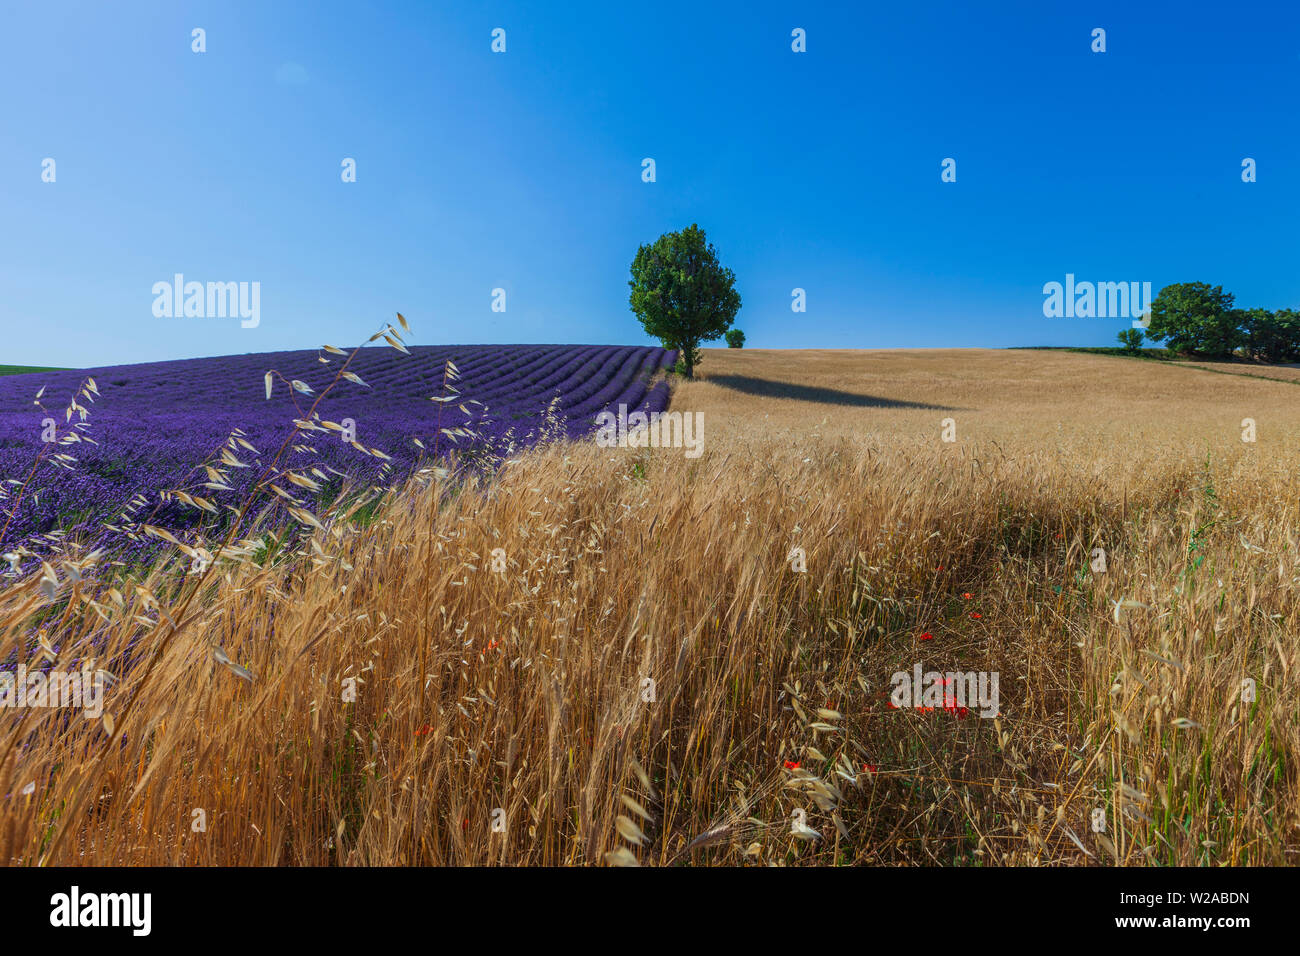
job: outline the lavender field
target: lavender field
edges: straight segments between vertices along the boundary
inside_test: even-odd
[[[165,492],[180,490],[212,503],[219,517],[259,473],[264,456],[273,455],[346,359],[313,349],[13,375],[0,380],[0,550],[39,553],[71,541],[127,549],[148,546],[132,529],[142,519],[175,532],[212,518],[212,513]],[[299,436],[280,464],[337,486],[346,476],[360,485],[391,485],[433,457],[489,466],[549,434],[577,438],[593,431],[595,414],[608,407],[661,411],[668,402],[668,387],[659,372],[673,363],[675,353],[650,346],[412,346],[408,355],[384,346],[360,349],[348,368],[363,382],[339,381],[316,409],[316,418],[349,426],[349,434],[315,432]],[[80,410],[65,421],[66,403],[89,377],[99,393],[77,399],[88,415],[79,426]],[[73,431],[81,441],[47,444],[51,417],[61,437]],[[264,375],[276,371],[273,397],[265,397]],[[217,481],[204,463],[217,465],[223,477]],[[222,448],[239,466],[221,463]],[[449,360],[457,373],[447,380]]]

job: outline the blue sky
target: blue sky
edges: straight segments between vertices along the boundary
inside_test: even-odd
[[[79,366],[356,343],[399,309],[413,322],[415,342],[649,343],[627,304],[628,267],[639,244],[697,221],[736,274],[744,304],[737,321],[753,347],[859,348],[1111,344],[1124,319],[1044,318],[1042,285],[1073,272],[1080,281],[1221,282],[1243,306],[1300,307],[1300,14],[1293,3],[951,2],[915,4],[374,2],[71,3],[48,0],[0,7],[0,363]],[[260,282],[261,324],[247,330],[235,319],[154,317],[152,285],[181,272],[187,280]],[[939,181],[943,158],[957,159],[957,182]],[[1257,160],[1258,182],[1241,182],[1242,158]],[[806,289],[807,313],[791,313],[792,288]],[[343,158],[357,160],[357,182],[340,181]],[[655,158],[657,182],[641,182],[642,158]],[[506,53],[491,52],[491,30],[506,29]],[[1107,52],[1090,51],[1094,27],[1106,29]],[[191,52],[192,28],[206,30],[206,53]],[[807,53],[791,51],[793,28],[806,29]],[[506,312],[492,312],[492,288],[506,289]],[[44,158],[56,160],[56,182],[40,181]]]

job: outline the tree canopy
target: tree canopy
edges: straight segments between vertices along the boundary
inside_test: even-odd
[[[721,265],[716,250],[696,223],[688,228],[660,236],[654,243],[639,247],[631,267],[629,304],[648,334],[661,340],[664,346],[678,351],[680,364],[687,378],[693,378],[695,366],[699,363],[700,342],[715,340],[727,332],[741,306],[741,299],[734,287],[735,273]]]
[[[1245,336],[1240,327],[1240,314],[1233,309],[1234,296],[1219,287],[1201,282],[1172,284],[1163,288],[1151,303],[1149,327],[1146,331],[1149,338],[1156,341],[1164,340],[1172,351],[1207,357],[1227,357],[1245,342]]]

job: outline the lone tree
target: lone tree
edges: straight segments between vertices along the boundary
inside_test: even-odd
[[[744,347],[745,339],[745,335],[743,331],[737,328],[732,328],[726,332],[724,338],[729,348],[740,349]]]
[[[1144,334],[1142,329],[1130,328],[1125,329],[1118,333],[1117,338],[1127,352],[1135,354],[1139,352],[1143,342]]]
[[[661,340],[664,346],[679,351],[679,363],[686,378],[693,378],[695,366],[700,362],[699,346],[701,342],[715,340],[726,333],[741,306],[741,298],[734,288],[735,274],[720,264],[714,247],[707,242],[704,231],[693,223],[688,229],[663,235],[653,243],[639,248],[632,264],[629,304],[648,334]]]
[[[1233,309],[1234,297],[1219,286],[1196,282],[1174,284],[1163,288],[1151,303],[1150,320],[1147,337],[1155,341],[1166,340],[1170,350],[1188,354],[1215,357],[1228,357],[1238,347],[1244,344],[1245,336],[1240,327],[1241,313]]]

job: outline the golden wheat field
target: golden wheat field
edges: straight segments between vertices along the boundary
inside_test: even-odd
[[[334,514],[292,560],[218,562],[191,594],[159,567],[134,592],[107,594],[89,573],[57,615],[40,620],[42,642],[65,648],[96,635],[109,655],[134,643],[145,650],[108,690],[104,720],[68,722],[36,710],[0,725],[0,858],[12,864],[347,865],[1288,865],[1300,854],[1300,480],[1300,386],[1119,357],[1040,351],[779,351],[706,349],[697,380],[676,385],[670,409],[702,415],[702,453],[553,441],[506,463],[495,476],[452,486],[435,476],[388,496],[369,522]],[[1001,694],[996,718],[966,707],[891,707],[891,675],[917,667],[944,672],[997,672]],[[0,592],[0,655],[41,653],[30,634],[40,583],[27,579]],[[213,658],[216,650],[254,675],[249,682]]]

